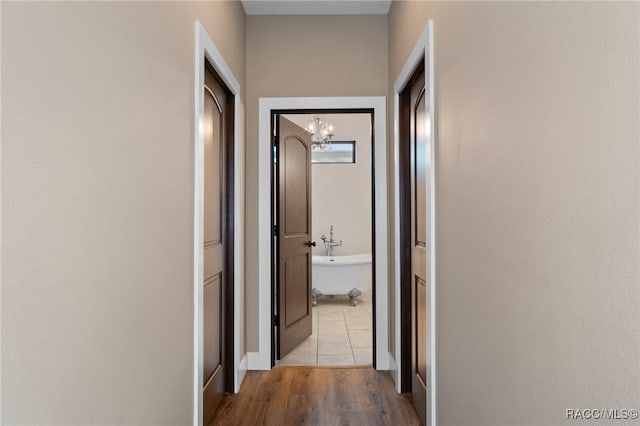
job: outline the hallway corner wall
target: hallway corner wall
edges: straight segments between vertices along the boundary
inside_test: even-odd
[[[575,407],[636,408],[640,396],[640,331],[637,326],[640,315],[640,195],[639,98],[640,5],[636,3],[579,3],[425,2],[393,1],[389,17],[389,118],[393,117],[393,84],[428,19],[434,19],[434,47],[436,116],[436,260],[437,416],[439,425],[572,424],[565,411]]]
[[[383,15],[352,16],[247,16],[247,52],[246,167],[246,235],[247,241],[258,241],[258,217],[271,213],[258,211],[258,100],[262,97],[301,97],[386,96],[388,76],[387,25],[387,17]],[[254,265],[258,264],[258,245],[246,245],[246,303],[246,320],[247,352],[257,351],[260,337],[258,333],[258,272]]]
[[[0,424],[190,424],[192,420],[193,351],[194,43],[194,22],[201,21],[245,91],[245,15],[241,3],[233,1],[204,2],[2,2],[2,273],[2,410]],[[244,322],[236,326],[244,344]]]

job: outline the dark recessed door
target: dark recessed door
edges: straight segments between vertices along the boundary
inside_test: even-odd
[[[404,132],[409,142],[408,156],[410,174],[404,174],[410,181],[407,186],[411,191],[405,194],[410,198],[404,205],[410,209],[404,212],[406,219],[410,213],[410,222],[406,221],[407,248],[410,252],[410,265],[406,265],[406,281],[403,285],[410,287],[411,337],[411,370],[410,375],[412,400],[422,422],[426,425],[427,411],[427,387],[429,382],[427,364],[427,299],[429,284],[427,272],[427,243],[428,239],[427,220],[427,131],[426,126],[427,118],[424,67],[417,70],[405,92],[406,107],[402,109],[410,117],[405,122],[408,126],[408,132]]]
[[[231,181],[229,162],[230,155],[229,138],[232,131],[229,103],[232,97],[207,67],[205,74],[204,100],[204,234],[203,257],[204,261],[203,286],[203,301],[204,305],[203,322],[204,343],[203,360],[203,424],[209,424],[225,393],[225,374],[233,367],[225,362],[226,352],[225,340],[228,336],[226,330],[229,325],[225,321],[230,293],[229,284],[233,268],[228,266],[231,231],[229,227],[233,217],[229,210],[232,193],[228,188]]]
[[[277,292],[278,296],[278,359],[283,357],[312,334],[311,279],[311,144],[309,133],[300,127],[278,115],[277,137],[278,141],[277,171],[278,193],[278,278]]]

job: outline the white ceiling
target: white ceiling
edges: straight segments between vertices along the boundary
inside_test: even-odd
[[[249,15],[356,15],[379,14],[385,15],[388,13],[392,0],[241,0],[245,11]]]

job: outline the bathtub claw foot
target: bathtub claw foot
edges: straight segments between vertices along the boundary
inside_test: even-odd
[[[312,291],[312,306],[317,306],[317,300],[320,295],[321,297],[321,292],[319,291],[315,288],[313,288]]]
[[[353,307],[357,305],[357,298],[362,294],[361,291],[356,288],[353,288],[348,294],[350,298]]]

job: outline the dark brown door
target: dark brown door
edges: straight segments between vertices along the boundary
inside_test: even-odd
[[[401,321],[411,327],[403,326],[401,337],[403,356],[402,387],[404,392],[411,392],[414,405],[423,423],[426,424],[427,412],[428,371],[427,366],[427,299],[429,283],[427,273],[427,153],[426,104],[424,67],[420,67],[415,72],[412,78],[400,96],[400,158],[401,166],[399,170],[400,181],[401,277]]]
[[[278,201],[278,283],[277,287],[278,301],[278,359],[283,357],[312,334],[311,279],[311,156],[311,145],[309,133],[281,116],[278,116],[277,131],[278,146],[277,163]]]
[[[227,380],[225,376],[233,369],[228,362],[227,340],[230,336],[227,308],[232,306],[228,299],[232,296],[232,253],[231,249],[233,229],[233,215],[230,208],[233,204],[231,161],[233,151],[231,142],[232,138],[233,121],[231,103],[232,97],[207,66],[205,71],[204,100],[204,216],[203,257],[204,261],[203,300],[204,305],[203,322],[204,343],[203,364],[203,424],[209,424],[224,395]]]
[[[412,316],[414,325],[412,372],[412,392],[414,404],[422,422],[426,425],[427,382],[427,314],[426,309],[428,277],[426,265],[427,259],[426,188],[426,100],[423,74],[422,79],[418,81],[412,96],[412,115],[413,119],[412,132],[412,202],[412,226],[413,234],[412,261],[413,303]]]

